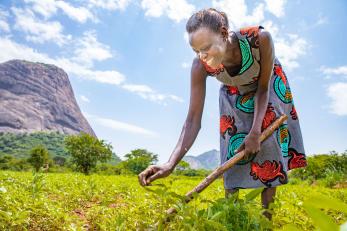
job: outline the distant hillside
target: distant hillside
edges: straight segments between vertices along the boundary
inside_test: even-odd
[[[10,155],[17,158],[27,158],[31,149],[36,146],[42,144],[47,148],[51,155],[56,156],[66,156],[68,155],[64,147],[64,141],[65,135],[58,132],[36,132],[34,133],[23,133],[19,134],[11,133],[0,133],[0,155]]]
[[[214,149],[207,152],[201,154],[197,156],[186,156],[182,159],[185,161],[189,163],[191,168],[194,169],[206,169],[211,170],[216,168],[220,163],[220,152],[217,150]]]
[[[31,149],[36,146],[41,144],[45,146],[49,152],[51,158],[58,156],[69,157],[69,155],[65,149],[64,144],[64,139],[67,135],[57,132],[45,132],[23,133],[18,134],[10,133],[6,133],[0,132],[0,157],[4,155],[9,155],[18,158],[28,158]],[[120,158],[116,155],[114,155],[112,160],[108,163],[114,164],[120,162]]]

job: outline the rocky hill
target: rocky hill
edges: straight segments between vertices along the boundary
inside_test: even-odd
[[[81,112],[76,100],[68,77],[64,70],[58,67],[41,63],[36,63],[20,60],[11,60],[0,64],[0,132],[8,132],[15,133],[43,131],[57,131],[66,134],[76,134],[82,131],[94,136],[95,134],[91,127]]]
[[[205,169],[212,170],[219,166],[220,162],[220,152],[214,149],[207,152],[201,154],[197,156],[186,156],[182,159],[185,161],[189,163],[191,168],[194,169]]]

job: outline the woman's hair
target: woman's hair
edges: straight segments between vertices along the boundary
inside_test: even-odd
[[[189,33],[193,32],[202,27],[206,27],[217,33],[219,32],[220,27],[224,26],[228,29],[229,27],[227,15],[223,12],[221,12],[213,8],[209,8],[207,9],[203,9],[195,13],[191,16],[187,22],[186,27],[186,31]]]

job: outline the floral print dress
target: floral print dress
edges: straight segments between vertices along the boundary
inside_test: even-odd
[[[262,131],[268,126],[278,117],[282,114],[286,114],[289,118],[270,137],[261,144],[260,151],[246,160],[242,160],[224,173],[224,189],[254,188],[263,187],[272,187],[288,183],[287,171],[293,169],[307,166],[301,131],[298,118],[288,80],[286,75],[279,60],[275,57],[273,72],[270,81],[269,96],[269,100],[266,112],[262,124]],[[234,156],[234,152],[241,144],[243,140],[250,130],[252,126],[254,114],[254,96],[257,89],[258,80],[260,73],[260,55],[258,34],[263,27],[261,26],[243,28],[234,32],[237,36],[242,56],[242,66],[239,72],[235,75],[230,75],[226,69],[221,65],[219,69],[214,69],[208,66],[205,62],[201,61],[209,75],[222,82],[219,95],[220,121],[220,154],[221,164]]]

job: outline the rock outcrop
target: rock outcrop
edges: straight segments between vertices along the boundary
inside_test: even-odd
[[[64,70],[56,66],[40,63],[36,63],[20,60],[11,60],[0,64],[0,132],[10,132],[15,133],[43,131],[58,131],[65,134],[76,134],[82,131],[94,136],[96,135],[93,130],[81,112],[76,100],[68,77]]]

